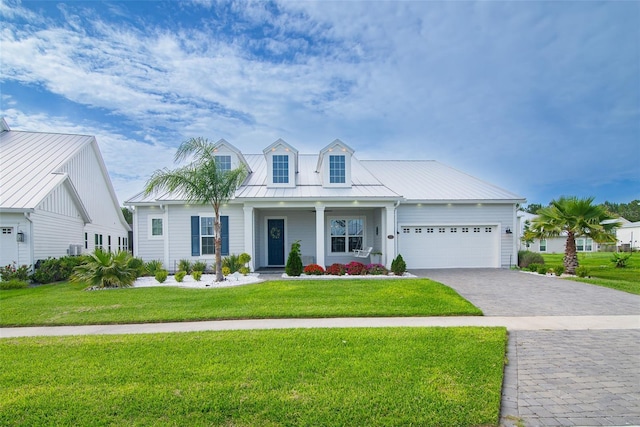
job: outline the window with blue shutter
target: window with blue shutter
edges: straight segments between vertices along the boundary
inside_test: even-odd
[[[191,216],[191,248],[192,256],[200,256],[200,236],[199,232],[200,224],[200,220],[199,216]]]
[[[213,231],[209,230],[213,228],[213,217],[209,217],[191,216],[191,252],[192,256],[209,255],[213,254],[214,250],[211,246],[213,243]],[[221,228],[221,256],[229,256],[229,216],[220,216]]]

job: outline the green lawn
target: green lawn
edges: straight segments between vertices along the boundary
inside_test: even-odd
[[[309,329],[133,335],[0,339],[0,425],[64,425],[101,426],[105,425],[246,426],[498,426],[507,330],[499,328],[373,328],[369,329]],[[90,294],[116,294],[107,291]]]
[[[212,319],[342,317],[482,315],[481,311],[446,286],[426,279],[364,280],[271,281],[235,287],[211,289],[190,289],[171,287],[134,288],[97,291],[83,291],[84,286],[66,283],[47,285],[19,290],[0,291],[0,326],[70,325],[210,320]]]
[[[608,252],[596,252],[594,253],[579,253],[578,258],[579,264],[588,268],[590,277],[586,278],[571,278],[570,280],[578,281],[611,288],[635,294],[640,294],[640,253],[634,253],[629,260],[626,268],[616,268],[611,261],[612,253]],[[542,254],[546,265],[552,266],[557,265],[562,265],[563,254]]]

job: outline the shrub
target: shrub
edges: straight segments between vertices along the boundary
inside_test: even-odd
[[[192,267],[193,273],[198,272],[202,273],[206,271],[207,265],[207,263],[208,262],[199,260],[194,262]]]
[[[363,275],[367,273],[365,265],[361,263],[356,261],[352,261],[345,266],[346,272],[349,275]]]
[[[392,261],[391,267],[391,271],[396,275],[398,276],[402,276],[406,271],[406,263],[403,259],[402,255],[398,254],[396,258]]]
[[[368,274],[373,275],[387,275],[388,273],[388,269],[387,271],[386,267],[381,264],[370,264],[366,266],[367,272]]]
[[[185,274],[190,274],[192,270],[192,264],[190,260],[186,259],[181,259],[178,264],[178,270],[183,272],[184,270]]]
[[[166,280],[168,276],[168,271],[163,269],[159,269],[155,274],[155,279],[160,283],[164,283]]]
[[[222,272],[223,276],[229,276],[227,275],[231,274],[231,272],[229,268],[230,267],[223,266],[222,268]]]
[[[628,253],[614,252],[610,260],[614,263],[616,268],[625,268],[627,265],[627,263],[632,254],[631,252]]]
[[[533,272],[537,272],[539,266],[543,265],[542,264],[534,263],[530,263],[526,268],[526,270]]]
[[[300,276],[303,270],[303,266],[300,251],[300,240],[291,243],[291,248],[285,268],[286,275],[293,277]]]
[[[241,263],[240,259],[240,255],[238,255],[232,254],[222,259],[222,265],[223,267],[227,267],[231,273],[229,274],[234,273],[240,270],[240,268],[244,266],[244,263]]]
[[[545,263],[543,256],[539,253],[528,251],[518,251],[518,266],[523,269],[527,268],[530,264],[534,263],[539,265]],[[535,271],[534,269],[529,271]]]
[[[317,264],[310,264],[306,266],[305,265],[303,272],[308,275],[324,275],[325,271],[323,267]]]
[[[69,280],[73,272],[74,268],[86,262],[90,259],[90,255],[83,255],[81,256],[67,256],[59,258],[50,258],[36,263],[36,268],[30,279],[35,282],[43,284]]]
[[[4,280],[0,282],[0,290],[1,290],[23,289],[28,287],[28,282],[24,280],[15,279],[11,279],[7,281],[4,281]]]
[[[251,272],[249,267],[245,266],[242,266],[238,271],[242,274],[246,276],[247,275]]]
[[[563,274],[565,269],[564,266],[560,265],[558,266],[553,267],[553,271],[555,275],[559,277],[560,276]]]
[[[18,280],[19,281],[27,281],[29,277],[29,266],[25,265],[18,266],[15,262],[0,268],[0,278],[4,281]]]
[[[132,285],[137,277],[137,273],[135,269],[129,266],[131,255],[125,251],[121,251],[115,254],[97,248],[86,262],[76,267],[71,277],[71,281],[75,283],[86,283],[90,286],[99,288],[112,287],[128,287]]]
[[[144,276],[148,274],[145,263],[144,262],[141,258],[135,257],[130,256],[128,262],[127,262],[129,267],[135,270],[136,274],[137,277]]]
[[[183,282],[183,280],[187,273],[186,272],[186,271],[181,270],[177,272],[176,272],[174,276],[174,279],[179,283]]]
[[[537,270],[536,270],[538,274],[545,275],[546,275],[550,268],[545,265],[538,265]]]
[[[239,261],[242,265],[246,265],[247,263],[251,261],[251,256],[247,253],[243,253],[239,255]]]
[[[203,271],[195,270],[192,272],[192,276],[195,281],[200,281],[203,273],[201,272]]]
[[[335,263],[326,268],[326,274],[331,275],[336,275],[341,276],[345,274],[346,271],[345,264]]]
[[[587,267],[583,266],[580,266],[576,268],[575,272],[577,276],[583,278],[588,276],[589,274],[589,270]]]
[[[162,261],[158,260],[154,260],[150,261],[145,264],[145,268],[148,274],[152,276],[155,276],[156,272],[163,269],[163,265]]]

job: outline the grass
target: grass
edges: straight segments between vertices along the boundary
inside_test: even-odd
[[[612,253],[608,252],[596,252],[592,253],[578,253],[578,259],[580,266],[586,266],[589,270],[589,278],[570,278],[570,280],[578,281],[611,288],[634,294],[640,294],[640,254],[635,253],[629,258],[627,267],[623,268],[616,268],[611,261]],[[542,254],[547,266],[562,265],[563,261],[563,254]]]
[[[0,292],[0,326],[74,325],[211,320],[216,319],[352,317],[482,315],[481,311],[444,285],[425,279],[364,280],[272,281],[236,287],[211,289],[188,289],[172,287],[131,288],[87,292],[82,285],[65,283],[46,285],[33,288]]]
[[[506,339],[505,328],[374,328],[370,329],[328,329],[212,332],[167,334],[0,339],[0,425],[72,425],[95,426],[111,425],[240,426],[374,426],[416,425],[459,426],[498,425]]]

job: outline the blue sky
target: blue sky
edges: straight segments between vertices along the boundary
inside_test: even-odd
[[[561,195],[594,196],[597,202],[627,202],[640,198],[640,2],[527,1],[293,2],[170,1],[48,2],[4,0],[0,3],[1,113],[12,129],[90,134],[96,135],[120,202],[139,192],[155,168],[172,167],[175,148],[188,137],[203,136],[215,141],[223,137],[246,153],[258,153],[280,137],[303,153],[316,153],[337,137],[351,146],[359,159],[434,159],[528,198],[528,202],[545,204]]]

